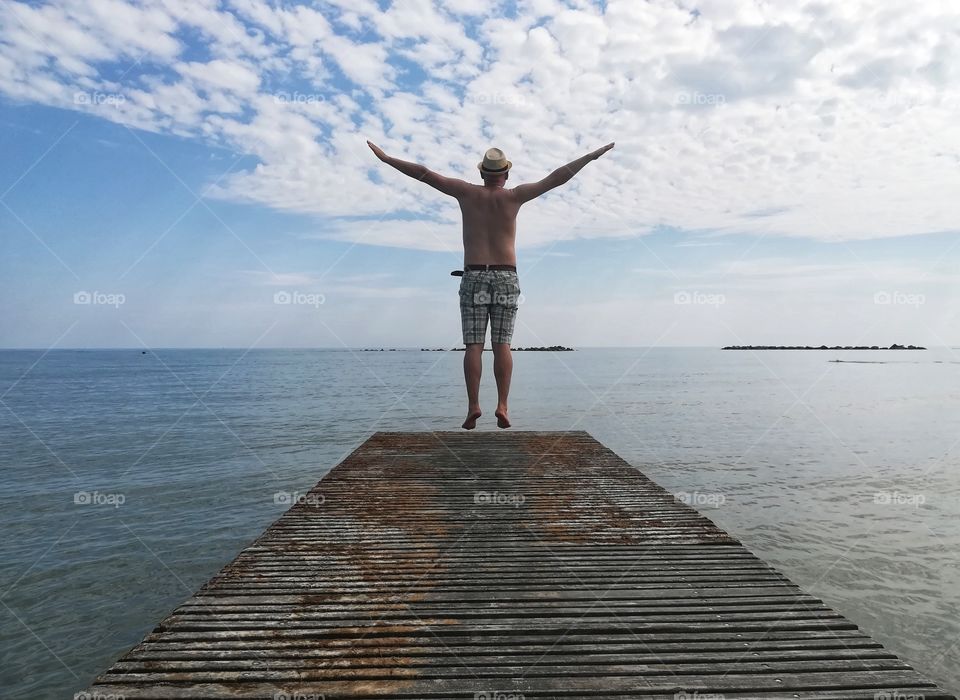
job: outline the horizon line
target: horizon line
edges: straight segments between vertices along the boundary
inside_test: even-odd
[[[44,352],[65,351],[132,350],[148,351],[159,350],[240,350],[244,351],[267,350],[289,350],[360,351],[401,350],[424,351],[436,352],[462,349],[462,345],[452,348],[424,346],[407,346],[368,345],[347,347],[339,346],[275,346],[255,347],[233,346],[153,346],[149,347],[137,346],[101,346],[45,348],[41,347],[0,347],[0,351],[40,351]],[[585,346],[562,346],[577,349],[644,349],[657,348],[722,349],[730,346],[720,345],[599,345]],[[737,346],[757,348],[761,346],[786,348],[786,345],[779,346],[767,343]],[[926,345],[925,348],[960,349],[960,346],[940,345]],[[547,345],[519,345],[510,347],[514,350],[518,347],[552,347]],[[841,344],[834,344],[840,347],[828,346],[827,349],[838,350],[845,349]],[[878,345],[878,350],[890,350],[889,346]],[[820,349],[820,345],[809,345],[809,349]],[[797,344],[788,344],[799,349],[807,349]],[[902,345],[919,345],[916,343],[896,343]],[[858,348],[865,347],[859,344]]]

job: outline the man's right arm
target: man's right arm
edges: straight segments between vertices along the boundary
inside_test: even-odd
[[[597,159],[613,147],[615,143],[611,143],[557,169],[538,182],[520,185],[512,189],[522,204],[538,197],[546,192],[567,182],[575,175],[589,162]]]
[[[445,194],[458,198],[468,189],[469,183],[459,179],[445,177],[420,164],[406,161],[389,156],[373,143],[367,139],[367,143],[380,160],[390,165],[404,174],[419,181],[424,182]]]

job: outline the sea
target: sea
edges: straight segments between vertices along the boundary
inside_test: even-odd
[[[280,494],[302,494],[374,432],[458,430],[466,410],[461,351],[346,349],[0,350],[0,684],[3,698],[64,698],[83,688],[232,559],[290,506]],[[709,347],[642,347],[638,348],[578,348],[570,352],[515,352],[510,405],[513,430],[586,430],[656,482],[688,501],[759,556],[948,690],[960,692],[960,348],[916,350],[725,350]],[[492,354],[485,351],[478,431],[496,430]]]

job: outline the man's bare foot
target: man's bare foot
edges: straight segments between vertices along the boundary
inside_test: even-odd
[[[512,427],[508,417],[508,413],[506,408],[499,408],[495,411],[495,415],[497,418],[497,424],[499,428],[507,428]]]
[[[475,428],[477,420],[482,414],[480,409],[473,409],[468,411],[468,415],[462,426],[463,429],[471,430]]]

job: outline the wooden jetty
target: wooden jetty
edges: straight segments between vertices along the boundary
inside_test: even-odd
[[[816,597],[807,594],[694,509],[674,497],[583,431],[564,432],[376,433],[335,468],[194,595],[178,607],[140,643],[94,680],[86,698],[270,698],[274,700],[329,700],[333,698],[467,698],[489,700],[544,698],[668,698],[674,700],[754,698],[894,700],[956,698],[919,674]]]

